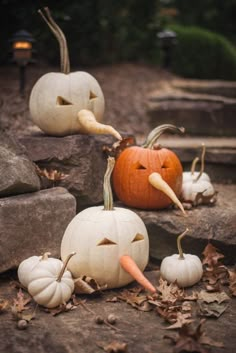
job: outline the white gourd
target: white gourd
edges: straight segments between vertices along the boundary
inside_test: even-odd
[[[28,287],[29,279],[28,280],[29,275],[34,268],[39,264],[42,259],[48,259],[48,255],[50,255],[51,254],[47,252],[42,256],[32,256],[26,259],[21,262],[18,268],[17,275],[18,273],[18,278],[21,284],[26,288]]]
[[[194,205],[205,203],[205,204],[210,203],[214,203],[216,200],[216,196],[215,198],[216,193],[209,176],[204,171],[204,162],[206,147],[205,149],[205,144],[202,144],[201,167],[200,172],[195,172],[195,168],[199,158],[197,157],[193,160],[191,170],[190,172],[183,172],[183,177],[181,197],[182,201],[191,203]]]
[[[106,284],[108,288],[117,288],[125,285],[135,280],[121,265],[120,259],[123,255],[127,255],[133,259],[140,271],[144,270],[147,264],[149,256],[149,241],[146,228],[142,220],[137,214],[130,210],[117,207],[113,208],[113,204],[110,180],[110,176],[114,167],[115,162],[114,158],[109,157],[107,170],[104,179],[104,206],[92,207],[84,210],[77,215],[69,224],[64,234],[61,245],[61,258],[65,259],[68,254],[74,250],[77,254],[71,260],[68,267],[75,278],[84,275],[91,277],[96,280],[99,284]],[[152,286],[151,291],[156,291]]]
[[[74,290],[74,282],[72,278],[71,274],[66,268],[67,264],[70,259],[75,253],[69,255],[64,264],[61,260],[49,257],[47,261],[41,261],[33,271],[29,275],[29,279],[28,290],[31,295],[36,302],[41,305],[48,308],[52,308],[56,307],[61,304],[66,303],[70,298]]]
[[[196,255],[188,254],[183,254],[180,242],[183,237],[187,233],[188,229],[186,231],[179,236],[177,240],[179,254],[175,254],[168,256],[164,258],[161,264],[160,271],[161,277],[167,281],[168,283],[172,283],[177,282],[179,287],[189,287],[199,282],[202,276],[203,272],[202,264],[200,260]]]

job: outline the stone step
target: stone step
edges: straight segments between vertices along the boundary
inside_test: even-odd
[[[8,197],[0,198],[0,273],[16,267],[25,259],[34,255],[41,255],[46,252],[51,252],[52,256],[56,257],[60,257],[60,246],[62,237],[68,224],[76,214],[76,204],[75,199],[66,189],[59,187],[49,189],[31,193]]]
[[[178,85],[172,81],[161,84],[159,89],[150,93],[147,105],[147,115],[149,119],[150,128],[163,124],[167,122],[179,126],[184,126],[188,134],[195,135],[222,136],[236,136],[236,122],[235,118],[236,110],[236,96],[232,97],[224,96],[227,91],[222,88],[222,92],[217,85],[217,89],[207,90],[205,85],[199,84],[192,85],[186,80]],[[215,94],[221,92],[221,96]]]
[[[211,178],[212,182],[227,184],[230,183],[236,183],[236,138],[232,137],[225,138],[225,137],[191,136],[181,136],[166,134],[160,137],[157,142],[163,147],[170,149],[176,153],[181,161],[184,170],[188,171],[190,170],[193,159],[201,156],[201,146],[203,142],[206,146],[205,165],[205,170]],[[139,135],[137,138],[138,145],[142,145],[145,139],[143,136]],[[199,171],[200,164],[196,167]]]
[[[162,210],[154,211],[134,210],[143,220],[147,228],[150,241],[150,254],[151,258],[159,262],[166,256],[177,253],[176,240],[178,235],[182,233],[188,227],[189,231],[182,242],[182,246],[185,253],[195,254],[202,257],[202,252],[209,241],[225,255],[225,264],[235,264],[236,260],[236,190],[235,185],[224,185],[218,184],[214,186],[218,192],[218,198],[215,206],[199,206],[186,211],[188,216],[183,216],[179,210]]]

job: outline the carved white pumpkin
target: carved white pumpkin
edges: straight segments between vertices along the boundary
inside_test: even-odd
[[[188,287],[193,285],[197,283],[201,279],[203,272],[202,264],[200,260],[196,255],[188,254],[184,254],[181,247],[181,240],[185,235],[189,229],[185,229],[187,230],[179,236],[177,240],[177,244],[179,252],[179,254],[175,254],[168,256],[164,258],[161,264],[160,271],[161,277],[171,283],[177,282],[180,287]]]
[[[71,260],[68,267],[75,278],[84,275],[94,278],[100,284],[106,284],[108,288],[115,288],[123,286],[133,281],[133,275],[138,282],[138,277],[143,276],[142,272],[145,268],[147,264],[149,256],[149,241],[147,231],[145,225],[138,215],[130,210],[117,207],[113,208],[112,196],[110,182],[110,176],[115,163],[114,158],[108,158],[108,168],[104,180],[104,206],[92,207],[84,210],[75,217],[68,226],[63,237],[61,245],[61,256],[64,260],[68,254],[73,251],[77,253]],[[127,269],[124,264],[132,261],[132,265],[127,267],[139,267],[139,275],[135,277],[135,274],[130,275],[131,271],[127,274]],[[150,286],[146,286],[151,292],[155,292],[155,288],[149,282]],[[145,286],[144,282],[140,283]]]
[[[29,102],[29,108],[31,116],[35,124],[46,133],[50,135],[61,136],[77,133],[84,133],[111,134],[121,140],[120,134],[110,126],[98,123],[102,120],[104,112],[104,97],[100,86],[95,78],[88,73],[82,71],[70,73],[70,67],[68,51],[66,39],[63,33],[52,17],[48,8],[45,8],[46,16],[40,10],[39,12],[58,40],[60,45],[61,61],[61,73],[53,72],[45,74],[37,81],[32,90]]]

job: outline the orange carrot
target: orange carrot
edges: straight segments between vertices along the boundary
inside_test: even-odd
[[[142,286],[147,290],[151,292],[151,293],[155,293],[156,291],[155,287],[151,284],[149,280],[144,276],[142,272],[132,258],[128,255],[124,255],[120,257],[120,264],[123,269],[128,273]]]

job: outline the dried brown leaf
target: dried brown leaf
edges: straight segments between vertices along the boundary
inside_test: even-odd
[[[131,146],[136,144],[135,139],[135,138],[130,136],[130,137],[125,138],[121,139],[123,140],[117,141],[110,147],[111,146],[103,146],[103,151],[107,156],[111,156],[117,158],[123,150]]]
[[[224,302],[220,304],[216,302],[207,303],[202,300],[198,300],[197,302],[199,309],[199,314],[200,316],[211,317],[215,317],[217,318],[221,316],[225,311],[228,307],[228,303]]]
[[[8,309],[9,305],[9,301],[4,299],[0,299],[0,313],[1,313]]]
[[[141,290],[141,288],[139,292],[134,292],[127,290],[122,291],[120,295],[116,297],[120,300],[124,301],[128,304],[137,309],[143,311],[147,311],[145,310],[146,308],[148,312],[149,311],[152,309],[149,305],[144,306],[148,299],[146,295],[140,295],[139,293]]]
[[[207,265],[211,267],[213,267],[220,262],[218,261],[224,258],[224,255],[219,252],[218,253],[218,249],[214,247],[211,243],[208,243],[203,252],[204,258],[202,263],[204,264],[202,265]]]
[[[178,285],[174,283],[168,284],[167,281],[160,278],[159,283],[160,283],[158,287],[157,286],[157,290],[160,294],[161,300],[163,302],[169,302],[174,303],[181,298],[183,298],[184,295],[184,291],[177,286]]]
[[[183,313],[179,312],[177,313],[176,322],[170,326],[164,329],[172,330],[170,329],[178,329],[182,327],[183,325],[187,325],[193,322],[195,320],[191,319],[191,314],[189,313]]]
[[[107,288],[107,285],[100,286],[97,282],[97,281],[87,276],[84,276],[77,278],[74,280],[75,288],[74,292],[77,294],[91,294],[100,293]]]
[[[43,310],[53,315],[54,316],[56,316],[62,313],[68,312],[72,310],[76,309],[76,305],[75,305],[70,302],[64,304],[62,304],[59,306],[55,308],[49,309],[51,308],[46,308]]]
[[[168,338],[175,345],[173,352],[176,353],[188,352],[201,353],[209,353],[209,350],[203,346],[203,344],[212,345],[212,346],[223,347],[222,343],[214,341],[207,337],[203,330],[202,326],[205,320],[201,320],[196,327],[188,324],[184,324],[179,330],[178,334],[174,335],[165,335],[164,338]]]
[[[201,290],[198,295],[198,297],[201,301],[202,300],[207,303],[218,302],[216,303],[221,304],[222,302],[229,301],[230,299],[230,298],[224,291],[220,292],[212,293],[206,292],[208,291]]]
[[[27,310],[30,308],[26,305],[32,300],[32,298],[28,296],[26,297],[22,290],[20,289],[17,294],[17,298],[14,298],[13,301],[12,311],[15,312],[20,313],[25,310]]]
[[[229,285],[230,293],[234,296],[236,296],[236,269],[232,270],[230,270],[228,271],[229,275]]]
[[[37,166],[36,165],[36,170],[39,176],[45,177],[46,178],[51,181],[56,182],[63,180],[68,177],[68,175],[61,172],[55,169],[53,169],[47,170],[46,168],[42,169]]]
[[[96,343],[98,347],[103,349],[105,352],[112,353],[124,353],[128,352],[128,347],[126,343],[122,343],[117,341],[114,341],[108,344],[104,342],[96,342]]]

